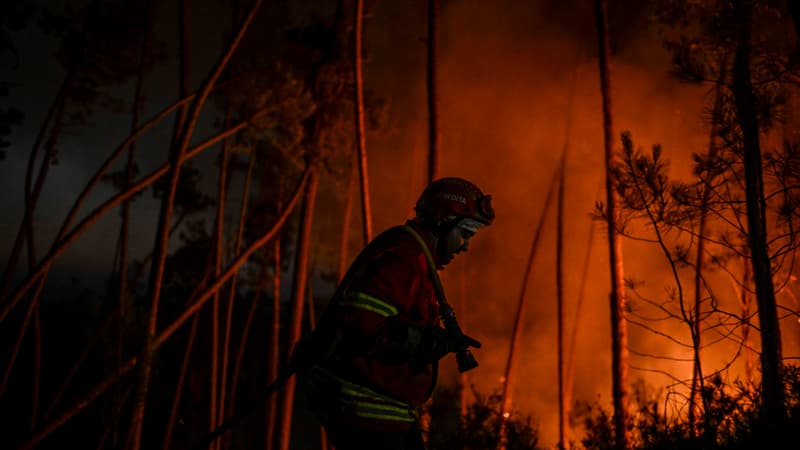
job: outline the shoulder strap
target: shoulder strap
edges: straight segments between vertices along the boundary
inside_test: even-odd
[[[441,306],[447,305],[447,303],[443,287],[436,268],[435,262],[425,242],[419,234],[411,227],[403,224],[402,229],[412,235],[420,245],[427,259],[429,271],[429,275],[434,286],[434,292],[438,301]]]

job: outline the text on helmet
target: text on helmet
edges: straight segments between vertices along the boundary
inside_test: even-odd
[[[450,193],[444,192],[440,192],[442,193],[437,193],[437,197],[439,197],[466,205],[467,201],[466,197],[461,195]]]

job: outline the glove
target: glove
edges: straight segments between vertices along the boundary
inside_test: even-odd
[[[388,328],[388,341],[379,356],[387,362],[398,363],[404,361],[411,361],[415,363],[425,363],[437,361],[446,355],[472,347],[481,348],[480,342],[464,334],[451,333],[438,326],[421,327],[390,320]]]
[[[449,353],[455,353],[470,347],[481,348],[481,343],[473,338],[464,334],[452,333],[440,327],[434,327],[423,328],[423,333],[421,349],[426,352],[428,361],[437,361]]]

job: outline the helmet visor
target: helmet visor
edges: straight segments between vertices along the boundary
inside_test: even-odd
[[[468,231],[474,234],[479,229],[486,225],[479,221],[473,219],[467,218],[461,218],[456,225],[458,227]]]
[[[477,210],[479,217],[485,221],[484,225],[488,225],[494,220],[495,216],[495,212],[491,202],[491,195],[483,195],[478,199],[477,204]]]

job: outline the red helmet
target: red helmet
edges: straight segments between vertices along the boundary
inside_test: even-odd
[[[477,186],[466,180],[454,177],[436,179],[424,190],[417,202],[415,208],[419,216],[430,220],[435,224],[439,225],[452,218],[466,218],[474,220],[485,226],[490,225],[494,219],[495,214],[491,204],[491,196],[483,194]]]

